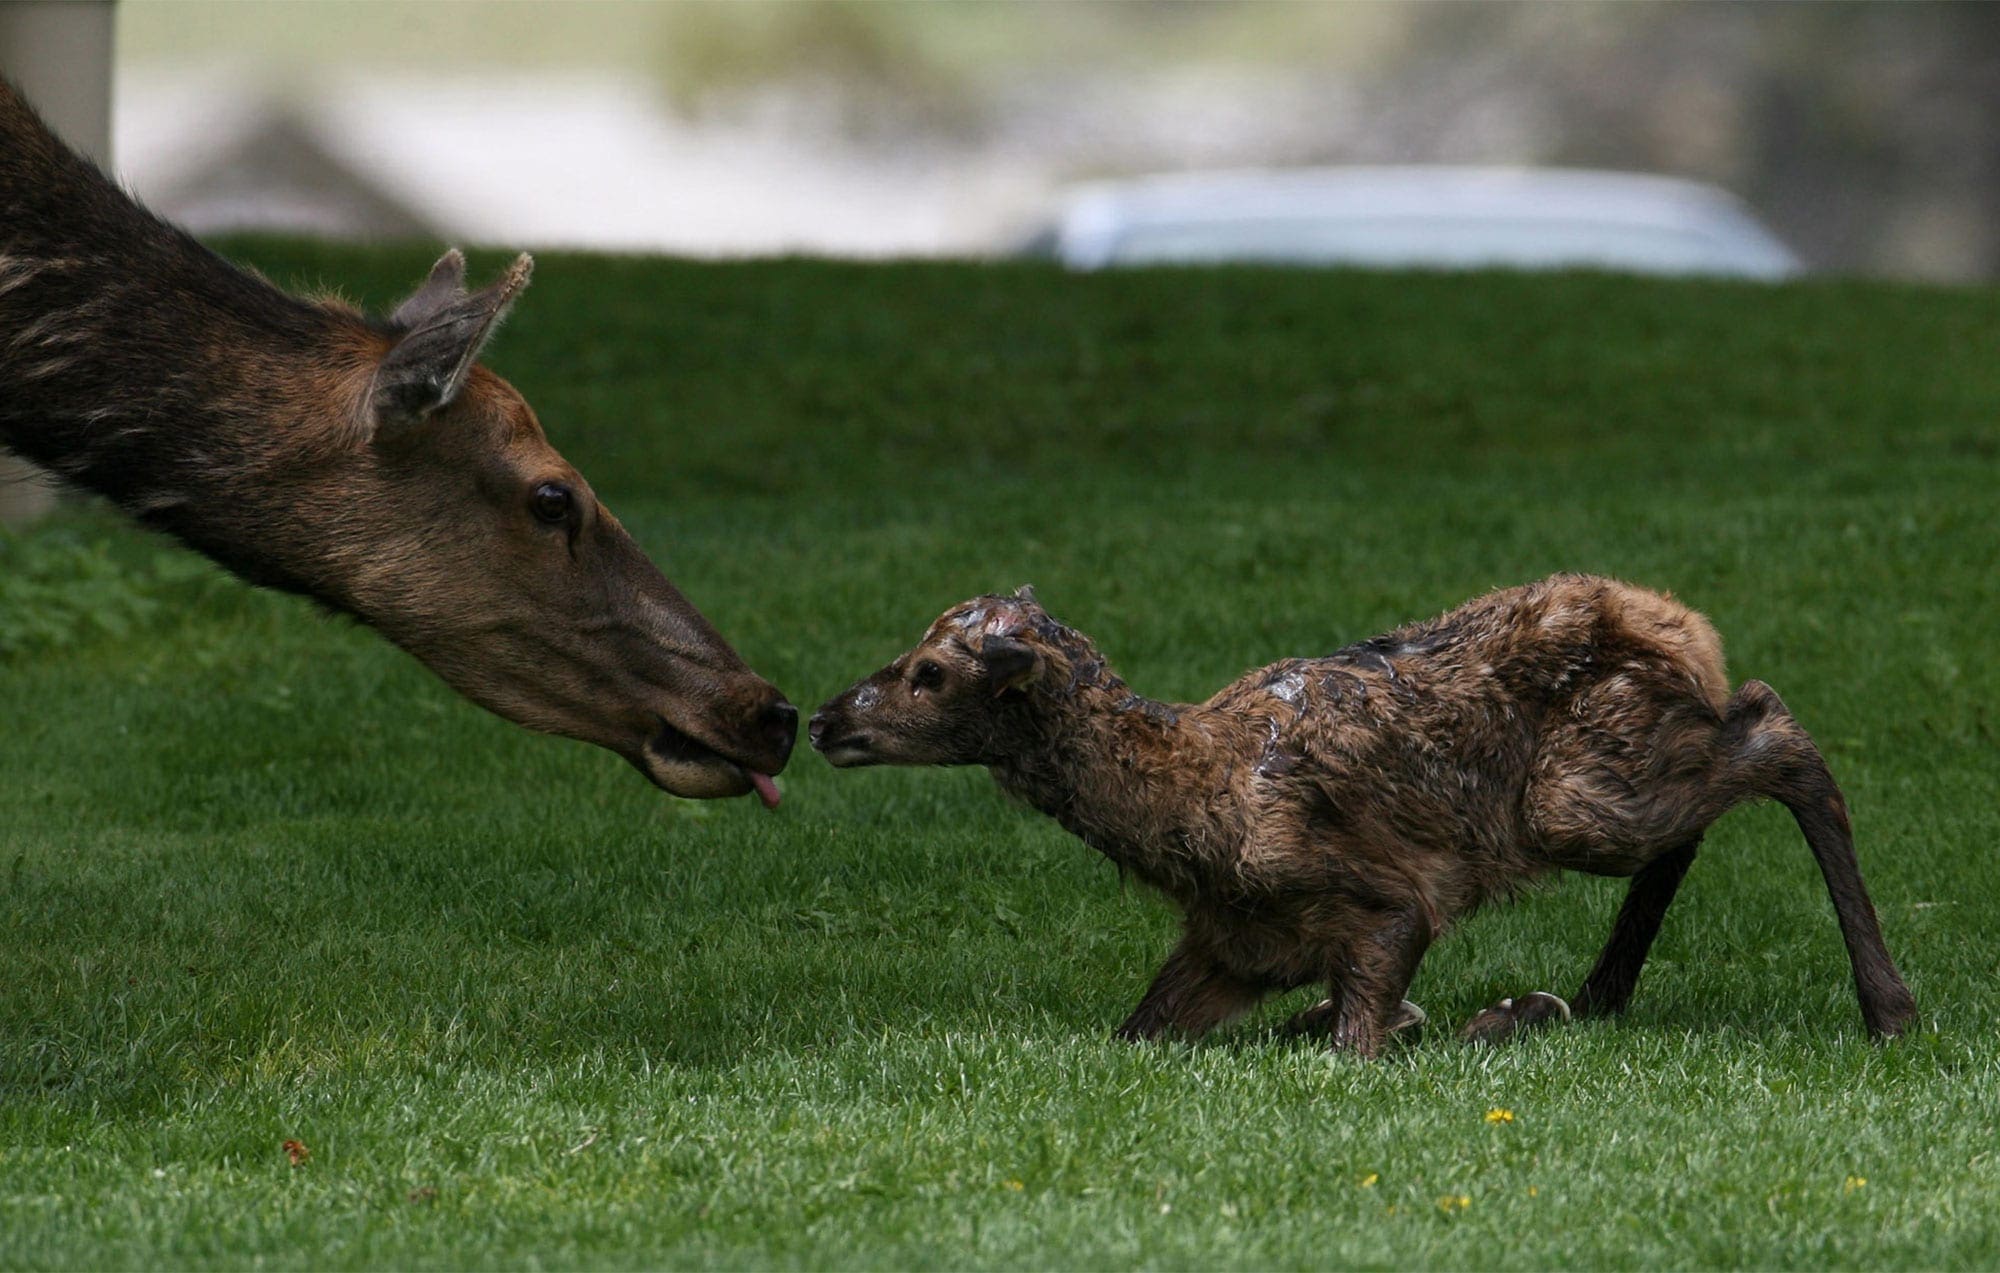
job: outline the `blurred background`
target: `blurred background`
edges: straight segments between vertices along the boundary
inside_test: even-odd
[[[851,0],[371,0],[0,0],[0,68],[153,208],[203,234],[259,229],[346,239],[685,254],[992,257],[1037,252],[1076,268],[1154,261],[1250,259],[1302,264],[1566,266],[1779,278],[1805,271],[1976,283],[2000,270],[2000,5],[1927,2],[1786,3],[1394,2]],[[49,493],[0,456],[0,521],[48,507]]]
[[[1928,3],[1119,3],[561,2],[130,0],[115,7],[112,152],[121,175],[156,208],[203,231],[270,226],[356,238],[407,238],[698,254],[979,255],[1010,251],[1049,226],[1076,182],[1138,174],[1250,167],[1421,164],[1587,167],[1688,177],[1733,192],[1810,269],[1946,280],[1988,279],[2000,261],[2000,5]]]

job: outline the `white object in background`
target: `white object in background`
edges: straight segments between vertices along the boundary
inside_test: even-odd
[[[1414,166],[1199,172],[1102,183],[1076,190],[1035,246],[1075,269],[1162,262],[1255,262],[1400,268],[1598,268],[1650,274],[1691,274],[1776,279],[1799,273],[1800,261],[1732,196],[1712,186],[1660,176],[1577,170]]]

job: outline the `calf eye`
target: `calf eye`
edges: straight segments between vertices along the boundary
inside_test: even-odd
[[[940,665],[932,660],[926,659],[919,662],[914,671],[911,679],[913,688],[917,690],[936,689],[943,683],[943,671]]]
[[[543,483],[535,488],[531,497],[531,508],[538,520],[551,525],[564,525],[569,519],[573,504],[573,495],[567,487],[556,483]]]

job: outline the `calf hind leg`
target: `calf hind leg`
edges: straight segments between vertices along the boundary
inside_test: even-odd
[[[1538,991],[1518,998],[1505,998],[1475,1014],[1460,1031],[1460,1040],[1467,1043],[1498,1044],[1526,1031],[1559,1021],[1565,1023],[1573,1019],[1570,1004],[1550,993]]]
[[[1461,1038],[1469,1042],[1498,1043],[1524,1030],[1578,1016],[1610,1015],[1622,1012],[1630,999],[1667,910],[1695,856],[1700,837],[1696,837],[1653,860],[1635,874],[1602,952],[1570,1004],[1546,992],[1536,992],[1518,999],[1505,999],[1474,1016],[1461,1031]]]
[[[1630,801],[1589,800],[1583,810],[1554,808],[1555,817],[1571,823],[1596,818],[1611,849],[1603,859],[1646,843],[1672,845],[1637,871],[1606,946],[1577,996],[1577,1009],[1587,1015],[1622,1011],[1633,990],[1655,935],[1707,827],[1734,805],[1756,798],[1774,798],[1790,809],[1822,871],[1849,956],[1864,1022],[1873,1034],[1884,1037],[1900,1033],[1914,1015],[1914,1001],[1887,951],[1856,860],[1844,800],[1818,749],[1769,685],[1750,680],[1725,704],[1710,763],[1691,775],[1634,783],[1639,795]],[[1593,854],[1567,854],[1577,866],[1586,866]],[[1557,792],[1551,802],[1573,798],[1575,792]]]
[[[1885,946],[1875,910],[1860,873],[1844,799],[1820,752],[1774,692],[1764,683],[1750,680],[1730,703],[1758,714],[1759,720],[1733,761],[1756,794],[1776,799],[1789,809],[1818,862],[1835,911],[1850,960],[1861,1012],[1869,1031],[1880,1038],[1900,1034],[1915,1016],[1915,1002]]]
[[[1630,999],[1667,910],[1695,856],[1700,840],[1699,835],[1647,864],[1634,877],[1602,952],[1571,1003],[1576,1014],[1585,1016],[1608,1015],[1622,1012]]]

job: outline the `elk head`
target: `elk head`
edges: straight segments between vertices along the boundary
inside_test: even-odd
[[[488,336],[527,283],[532,262],[523,254],[492,286],[467,292],[463,258],[453,250],[385,324],[371,326],[367,352],[350,374],[359,420],[360,464],[349,448],[329,480],[303,482],[295,495],[317,509],[305,519],[331,536],[318,591],[390,637],[469,699],[518,724],[591,742],[617,752],[671,794],[705,798],[756,792],[771,807],[779,798],[771,777],[785,765],[796,734],[797,712],[772,685],[753,673],[696,608],[658,571],[578,472],[549,445],[535,414],[517,391],[475,361]]]

